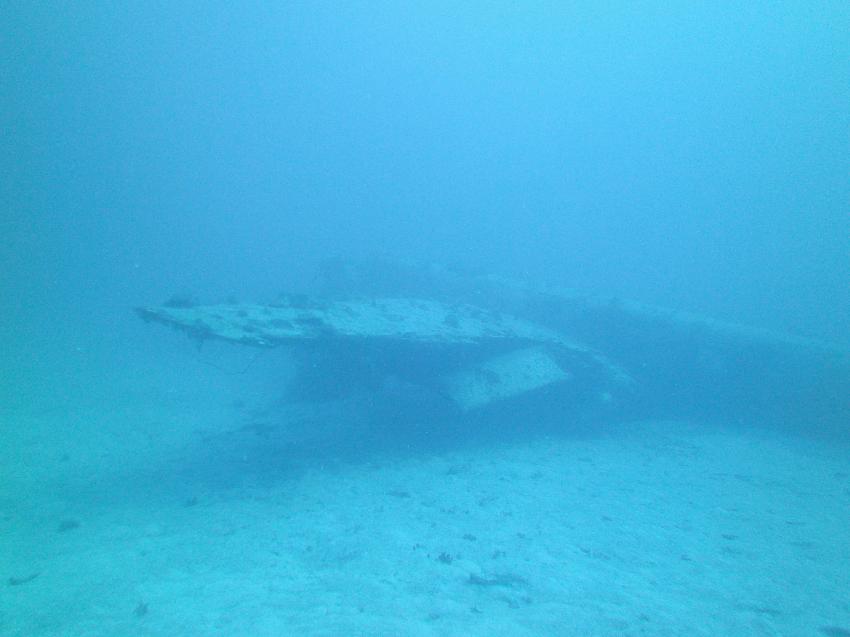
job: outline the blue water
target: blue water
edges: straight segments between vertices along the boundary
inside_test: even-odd
[[[0,232],[0,338],[0,635],[467,635],[850,634],[849,551],[850,311],[850,5],[841,2],[649,3],[366,3],[13,4],[0,9]],[[265,351],[212,341],[200,348],[181,335],[140,321],[131,310],[177,295],[207,303],[270,303],[281,294],[342,293],[413,294],[505,311],[579,339],[623,367],[637,383],[627,390],[579,372],[573,393],[550,389],[473,414],[454,411],[419,383],[443,363],[442,353],[394,350]],[[769,332],[767,341],[684,327],[675,315],[623,314],[624,307],[665,308]],[[339,263],[379,263],[384,267],[340,288]],[[609,303],[587,314],[565,309],[566,290]],[[529,296],[477,286],[486,276],[519,281]]]

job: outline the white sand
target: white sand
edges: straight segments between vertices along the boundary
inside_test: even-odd
[[[822,635],[821,627],[850,625],[850,452],[828,441],[678,423],[630,423],[589,434],[465,445],[439,452],[411,449],[407,454],[349,453],[345,461],[284,454],[279,433],[245,430],[223,391],[194,396],[138,395],[125,401],[42,411],[9,407],[2,415],[2,471],[0,487],[0,634],[27,637],[81,635],[261,635]],[[12,586],[7,580],[37,575],[33,580]],[[80,526],[59,530],[69,520]]]

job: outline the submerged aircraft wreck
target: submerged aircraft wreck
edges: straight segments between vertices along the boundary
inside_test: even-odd
[[[469,410],[579,376],[593,376],[599,384],[627,382],[627,374],[598,353],[556,331],[513,316],[465,304],[448,304],[424,298],[377,298],[338,300],[288,295],[269,305],[207,305],[182,307],[170,305],[137,309],[143,319],[173,326],[197,340],[220,339],[240,344],[267,347],[289,344],[313,345],[314,353],[331,348],[332,365],[349,367],[352,382],[362,378],[362,370],[351,369],[352,350],[373,367],[380,357],[383,374],[391,373],[427,387],[451,400],[462,410]],[[315,367],[315,356],[308,364]]]
[[[850,417],[850,353],[844,347],[606,297],[590,297],[563,290],[544,290],[493,277],[461,276],[440,268],[378,261],[356,262],[335,261],[323,266],[317,296],[287,295],[268,305],[235,304],[199,305],[180,301],[136,309],[142,319],[172,326],[200,343],[211,338],[254,347],[291,346],[299,360],[303,385],[336,392],[355,386],[373,393],[400,382],[418,388],[416,398],[441,402],[461,415],[519,405],[522,410],[544,407],[562,413],[591,409],[615,410],[619,417],[728,417],[845,425]]]

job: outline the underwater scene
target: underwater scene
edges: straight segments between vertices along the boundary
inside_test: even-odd
[[[850,6],[844,2],[373,2],[6,3],[0,10],[0,195],[0,294],[0,637],[571,636],[850,636]]]

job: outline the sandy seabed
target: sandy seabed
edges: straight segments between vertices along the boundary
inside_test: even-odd
[[[310,453],[283,449],[281,430],[247,422],[209,400],[147,396],[127,402],[41,410],[10,408],[3,411],[0,498],[0,635],[25,637],[156,635],[209,636],[348,635],[654,635],[850,635],[850,453],[846,445],[794,435],[679,422],[626,423],[576,435],[516,437],[512,440],[426,450]]]

